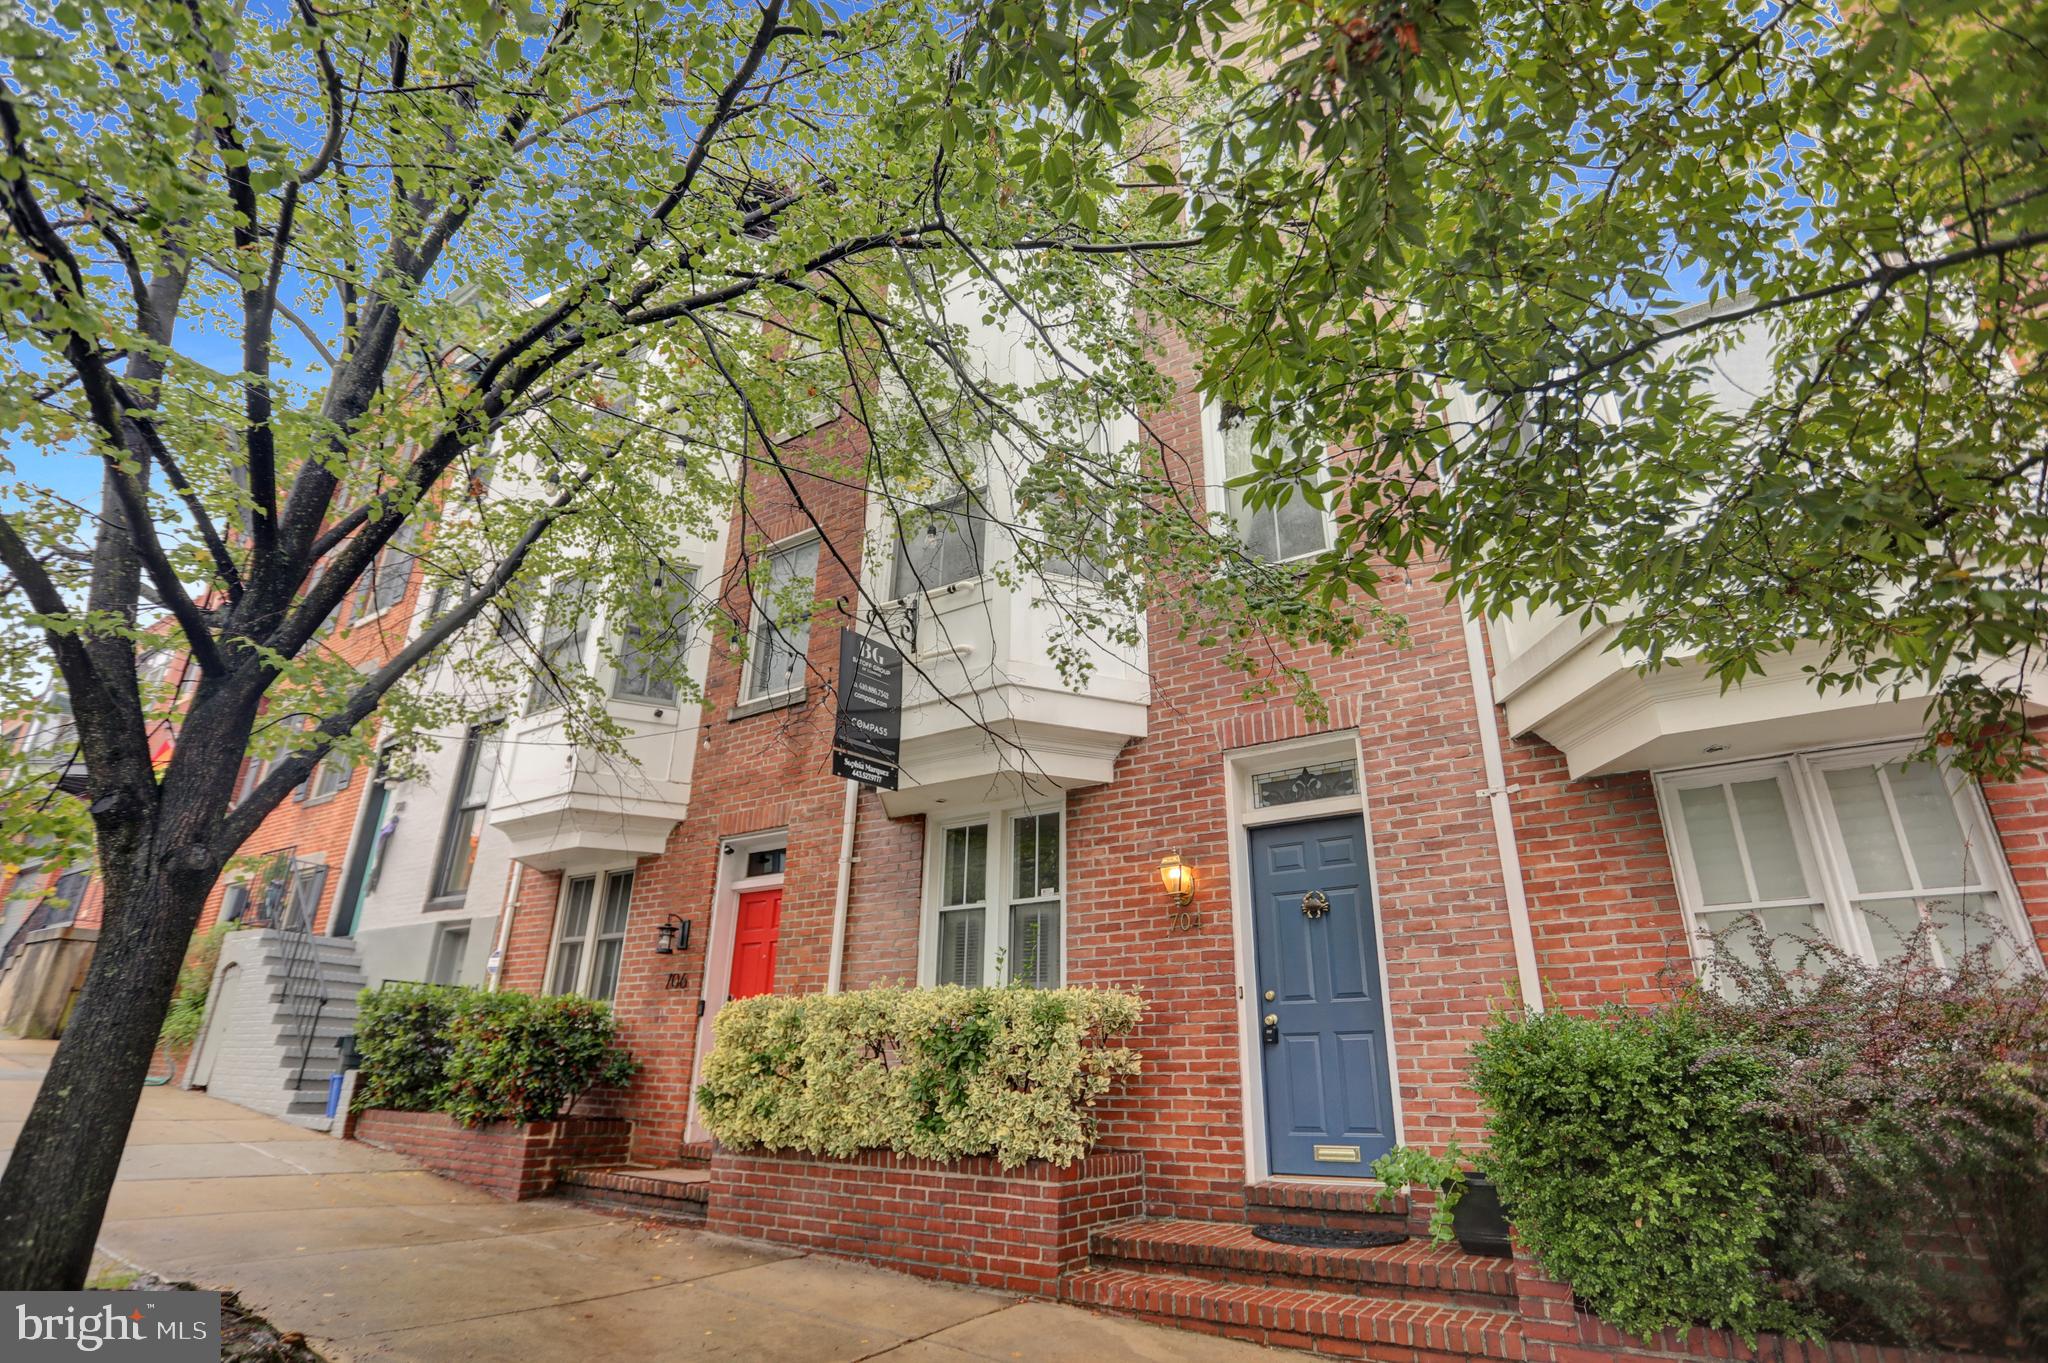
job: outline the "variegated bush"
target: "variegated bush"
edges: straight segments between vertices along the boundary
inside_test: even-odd
[[[705,1125],[728,1148],[788,1150],[837,1158],[873,1149],[938,1160],[988,1155],[1009,1168],[1037,1158],[1064,1165],[1085,1156],[1096,1138],[1096,1104],[1120,1078],[1139,1072],[1140,1055],[1120,1042],[1134,1030],[1144,1007],[1136,994],[1094,989],[943,988],[878,988],[837,995],[763,996],[728,1003],[716,1018],[714,1047],[697,1092]]]

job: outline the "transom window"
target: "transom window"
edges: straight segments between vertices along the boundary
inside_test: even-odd
[[[2003,857],[1973,782],[1929,762],[1906,762],[1906,751],[1896,748],[1823,752],[1663,775],[1657,785],[1700,955],[1711,950],[1705,940],[1754,913],[1774,939],[1773,955],[1788,966],[1799,954],[1791,935],[1823,940],[1872,962],[1897,956],[1921,924],[1929,925],[1936,962],[1945,966],[1967,951],[1987,944],[2002,965],[2014,961],[2013,942],[2023,939],[2005,883]],[[1730,946],[1747,958],[1752,947],[1738,931]]]
[[[1341,761],[1319,763],[1257,774],[1252,779],[1254,808],[1261,809],[1342,796],[1356,796],[1359,792],[1357,763],[1349,757]]]
[[[1019,983],[1035,987],[1058,987],[1064,975],[1063,815],[1059,812],[1024,811],[989,816],[939,829],[936,841],[927,932],[932,946],[932,979],[939,984]]]
[[[899,599],[982,576],[988,516],[983,492],[971,490],[914,514],[909,525],[900,525],[891,591],[893,597]]]
[[[1324,552],[1330,545],[1329,517],[1299,485],[1291,488],[1280,500],[1253,507],[1246,504],[1245,489],[1236,482],[1254,473],[1257,453],[1251,420],[1229,420],[1221,426],[1227,511],[1250,554],[1269,563],[1291,562]]]
[[[759,700],[803,690],[819,549],[818,539],[813,538],[769,551],[766,578],[754,601],[745,700]]]
[[[594,999],[611,1000],[616,994],[635,876],[631,869],[571,878],[565,881],[558,915],[553,964],[549,976],[549,993],[579,993]]]

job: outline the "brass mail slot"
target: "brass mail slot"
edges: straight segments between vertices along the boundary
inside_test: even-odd
[[[1313,1148],[1314,1159],[1318,1162],[1362,1163],[1361,1148],[1356,1146],[1317,1144]]]

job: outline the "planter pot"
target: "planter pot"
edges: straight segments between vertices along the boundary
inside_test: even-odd
[[[1508,1222],[1502,1210],[1497,1189],[1486,1177],[1477,1173],[1468,1173],[1465,1190],[1453,1211],[1453,1228],[1458,1244],[1468,1253],[1497,1257],[1510,1257],[1512,1250]]]

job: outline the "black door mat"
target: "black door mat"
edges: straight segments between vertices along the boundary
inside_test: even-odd
[[[1409,1237],[1403,1232],[1382,1230],[1360,1231],[1284,1225],[1256,1225],[1251,1228],[1256,1237],[1273,1243],[1295,1247],[1318,1249],[1362,1249],[1386,1247],[1404,1242]]]

